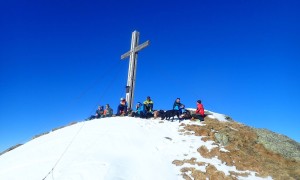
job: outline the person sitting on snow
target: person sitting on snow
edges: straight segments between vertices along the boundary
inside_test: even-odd
[[[178,111],[176,113],[178,116],[179,118],[182,113],[182,108],[183,110],[184,109],[184,105],[180,102],[180,98],[177,98],[174,103],[173,106],[173,110]],[[183,108],[182,107],[183,105]]]
[[[152,112],[153,110],[153,104],[154,104],[149,95],[147,98],[143,103],[144,104],[146,113],[148,112]]]
[[[102,118],[104,115],[104,106],[101,106],[100,109],[101,110],[97,113],[101,116],[98,118]]]
[[[189,110],[185,109],[185,105],[183,104],[181,104],[179,111],[180,116],[179,117],[180,120],[189,119],[191,118],[191,115]]]
[[[185,115],[183,114],[186,113],[185,105],[183,104],[181,104],[178,111],[179,111],[180,118]]]
[[[173,106],[173,110],[179,110],[181,105],[182,105],[180,101],[180,98],[177,98],[174,103]]]
[[[204,108],[201,102],[201,100],[197,100],[197,108],[195,114],[190,115],[192,116],[192,120],[197,119],[201,120],[199,121],[204,121]]]
[[[145,115],[145,105],[140,102],[138,102],[136,106],[136,111],[134,113],[135,118],[136,117],[141,117],[142,119]]]
[[[111,117],[113,114],[113,109],[109,107],[111,106],[108,104],[106,104],[106,109],[105,107],[104,114],[103,113],[104,117]]]
[[[103,106],[98,106],[98,110],[97,108],[95,115],[90,116],[87,120],[91,120],[97,118],[101,118],[103,115],[104,111],[103,110]]]
[[[117,114],[115,115],[119,116],[123,116],[127,114],[127,104],[125,99],[123,98],[119,99],[121,100],[119,105],[117,109]]]

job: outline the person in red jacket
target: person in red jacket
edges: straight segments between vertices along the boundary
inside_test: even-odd
[[[197,100],[197,108],[195,114],[192,114],[192,119],[199,119],[200,121],[204,121],[204,108],[201,102],[201,100]]]

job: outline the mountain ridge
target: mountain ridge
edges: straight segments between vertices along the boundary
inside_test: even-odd
[[[151,149],[155,147],[162,151],[166,148],[175,147],[172,143],[182,143],[182,146],[186,146],[181,140],[190,141],[188,145],[196,147],[184,149],[189,151],[183,153],[184,150],[176,149],[169,151],[175,153],[182,151],[180,155],[176,155],[181,158],[168,159],[168,163],[175,167],[176,171],[171,168],[173,173],[177,171],[176,177],[186,179],[203,179],[207,178],[211,179],[215,178],[228,179],[247,179],[251,178],[260,179],[279,179],[283,178],[292,179],[296,179],[300,177],[299,162],[297,159],[291,159],[265,148],[262,142],[258,141],[258,136],[253,128],[234,121],[227,121],[225,116],[221,121],[214,118],[213,114],[206,117],[204,122],[183,121],[182,123],[157,120],[153,119],[149,120],[125,117],[119,117],[99,119],[88,122],[70,123],[70,126],[54,129],[49,133],[42,133],[41,136],[36,136],[33,141],[50,135],[56,132],[65,131],[68,127],[78,128],[86,124],[104,125],[117,131],[124,134],[114,134],[104,129],[101,135],[105,137],[113,143],[117,144],[113,139],[126,138],[121,135],[129,136],[130,129],[126,131],[117,126],[122,126],[127,127],[126,122],[132,125],[133,129],[138,135],[142,135],[149,131],[145,137],[153,143],[148,144],[137,138],[133,137],[126,139],[129,143],[139,149],[139,145],[143,145]],[[156,135],[154,134],[164,134],[155,140],[156,141],[147,138]],[[20,147],[0,156],[0,168],[1,166],[1,157],[8,154],[21,149]],[[131,174],[126,176],[126,172],[122,178],[132,178]],[[262,155],[266,156],[260,161],[256,158]],[[176,133],[164,128],[164,126],[172,129],[172,131],[177,131]],[[171,135],[167,135],[160,131],[167,131]],[[168,150],[164,155],[170,157]],[[276,164],[271,167],[269,161]],[[61,174],[57,178],[67,177]],[[96,153],[92,153],[95,157],[100,156]],[[67,140],[62,146],[65,147],[68,142]],[[299,143],[291,141],[298,147]],[[116,155],[123,153],[113,151]],[[214,160],[220,163],[210,163]],[[143,173],[150,173],[143,169]],[[93,158],[88,154],[84,154],[88,157]],[[251,156],[245,156],[248,152]],[[227,166],[227,170],[221,169]],[[115,177],[115,173],[109,174]],[[94,132],[99,134],[98,129]],[[61,147],[60,152],[63,152],[63,148]],[[139,143],[132,142],[133,139]],[[138,176],[144,177],[142,173]],[[69,135],[69,142],[72,136]],[[238,156],[243,156],[239,160]],[[154,162],[151,167],[155,167]],[[170,168],[167,164],[165,168]],[[137,151],[135,148],[130,150]],[[151,151],[152,154],[157,151]],[[235,167],[235,170],[229,167]],[[72,134],[76,133],[75,129]],[[159,145],[155,144],[160,141]],[[174,174],[169,176],[175,177]],[[81,149],[85,148],[77,146]],[[190,149],[194,149],[193,153]],[[58,157],[60,153],[56,153]],[[147,161],[152,162],[148,158]],[[148,176],[152,176],[151,172]],[[123,154],[124,158],[127,155]],[[88,144],[92,147],[94,145]],[[102,151],[100,147],[99,152]],[[30,155],[30,148],[28,152]],[[129,158],[126,162],[131,160]],[[260,162],[262,166],[258,165]],[[50,161],[54,164],[53,160]],[[87,131],[86,133],[92,133]],[[48,169],[51,169],[49,165]]]

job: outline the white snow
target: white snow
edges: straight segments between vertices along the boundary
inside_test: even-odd
[[[211,110],[205,110],[206,113],[209,113],[209,115],[207,115],[207,117],[221,121],[225,122],[229,120],[226,119],[227,116],[223,114],[218,113],[210,111]],[[192,108],[186,108],[187,110],[196,111],[196,109]]]
[[[226,115],[217,113],[210,111],[207,112],[211,113],[211,115],[208,115],[209,118],[216,119],[220,121],[225,121],[225,122],[229,120],[226,120]]]
[[[166,180],[183,179],[181,175],[180,169],[184,167],[194,167],[204,172],[207,165],[212,164],[219,170],[229,176],[229,171],[244,172],[236,170],[235,166],[228,166],[223,163],[217,158],[208,159],[201,156],[196,150],[203,145],[210,149],[217,146],[211,141],[203,142],[200,136],[186,135],[177,131],[182,128],[177,121],[173,122],[156,120],[148,120],[136,118],[124,117],[113,117],[82,122],[50,133],[35,139],[11,151],[0,156],[0,180],[41,180],[49,173],[46,180],[79,180],[83,179],[90,180],[102,179],[109,180],[148,180],[159,179]],[[207,164],[203,166],[185,164],[182,166],[175,166],[171,161],[178,160],[189,159],[193,157],[197,158],[197,162],[203,162]],[[263,179],[255,176],[255,172],[246,171],[252,174],[248,177],[237,177],[240,179]],[[186,120],[183,123],[189,124],[191,122]]]
[[[223,147],[221,147],[220,150],[222,152],[231,152],[229,151]]]

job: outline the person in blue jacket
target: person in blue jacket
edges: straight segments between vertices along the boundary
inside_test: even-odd
[[[180,101],[180,98],[177,98],[174,103],[173,106],[173,110],[180,110],[180,108],[182,104]]]
[[[136,106],[135,118],[136,117],[141,117],[141,118],[145,117],[146,110],[145,109],[145,105],[140,102],[138,102]]]
[[[182,113],[181,109],[182,111],[182,105],[184,105],[180,102],[180,98],[177,98],[174,103],[173,106],[173,110],[175,110],[178,117],[180,117],[180,116]]]

